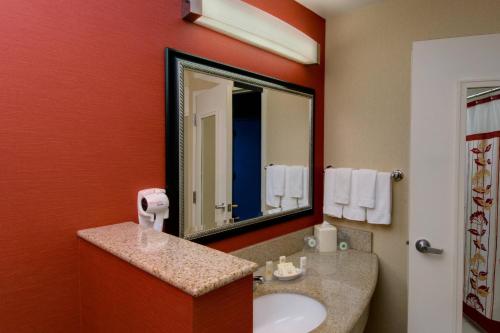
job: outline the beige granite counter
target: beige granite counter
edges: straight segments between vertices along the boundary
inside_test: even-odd
[[[275,280],[258,285],[254,293],[255,298],[266,294],[282,292],[298,293],[313,297],[323,303],[327,309],[327,319],[313,332],[346,333],[353,331],[360,318],[364,316],[377,283],[378,267],[378,260],[375,254],[352,250],[331,253],[321,253],[301,251],[287,257],[287,261],[292,261],[295,266],[299,266],[299,256],[307,256],[307,272],[305,276],[293,281],[279,281]],[[255,275],[263,275],[265,267],[260,267]]]
[[[257,264],[180,238],[150,229],[145,229],[132,221],[118,224],[78,231],[78,236],[83,239],[160,279],[195,297],[202,295],[250,274],[257,269]]]

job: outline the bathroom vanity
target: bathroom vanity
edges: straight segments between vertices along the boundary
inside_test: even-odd
[[[304,295],[320,302],[327,311],[326,319],[313,332],[356,333],[363,331],[368,315],[370,300],[376,285],[378,270],[377,256],[371,253],[371,233],[352,230],[350,236],[351,250],[332,253],[318,253],[303,249],[303,237],[312,234],[312,227],[276,238],[227,254],[196,243],[150,229],[146,229],[132,222],[113,225],[79,231],[80,273],[80,293],[82,308],[82,326],[84,332],[105,332],[114,331],[147,332],[253,332],[253,300],[259,296],[277,293],[288,293]],[[294,281],[271,281],[260,284],[253,290],[252,274],[262,275],[264,261],[277,259],[281,255],[287,255],[289,260],[297,264],[300,256],[307,256],[308,267],[305,275]]]
[[[287,260],[298,266],[300,256],[307,256],[307,270],[304,276],[292,281],[281,281],[274,279],[272,281],[257,285],[254,292],[254,298],[275,293],[288,293],[304,295],[319,301],[325,306],[327,314],[326,319],[313,332],[358,333],[362,333],[368,318],[370,301],[376,286],[378,273],[378,257],[371,252],[371,233],[364,231],[347,228],[340,229],[343,233],[348,235],[352,249],[348,250],[329,253],[321,253],[303,249],[304,237],[313,234],[311,227],[233,252],[235,256],[256,262],[260,266],[254,275],[264,275],[265,261],[272,259],[276,262],[280,255],[287,255]]]
[[[275,280],[258,285],[253,297],[274,293],[291,293],[305,295],[317,300],[325,306],[327,314],[325,321],[313,332],[340,332],[362,333],[368,318],[370,300],[375,287],[377,274],[377,257],[373,254],[352,250],[333,253],[313,253],[302,251],[289,256],[289,260],[297,263],[301,255],[308,257],[308,268],[305,276],[293,281],[281,281]],[[263,274],[263,266],[255,273]]]

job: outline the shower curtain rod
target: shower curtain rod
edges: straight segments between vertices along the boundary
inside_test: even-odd
[[[477,97],[484,95],[486,95],[500,90],[500,87],[496,87],[498,88],[495,88],[482,92],[468,96],[467,95],[467,99],[469,99]]]

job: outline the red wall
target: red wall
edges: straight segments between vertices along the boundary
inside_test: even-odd
[[[75,230],[136,219],[136,193],[139,189],[163,185],[165,180],[164,109],[164,47],[171,47],[228,64],[314,88],[317,92],[316,115],[316,197],[320,199],[323,158],[323,125],[324,53],[319,66],[303,66],[187,22],[180,19],[180,0],[63,0],[1,0],[0,6],[0,207],[0,332],[70,332],[78,330],[79,322],[77,241]],[[324,21],[291,0],[246,0],[252,4],[265,10],[297,27],[321,43],[324,51]],[[258,230],[213,244],[217,249],[230,250],[313,224],[314,218],[306,218]],[[321,199],[316,206],[316,221],[321,220]]]
[[[253,316],[252,310],[253,304],[252,277],[249,275],[199,297],[195,298],[172,286],[83,240],[79,240],[79,261],[81,300],[80,316],[81,320],[80,332],[85,333],[196,333],[247,333],[252,332]]]

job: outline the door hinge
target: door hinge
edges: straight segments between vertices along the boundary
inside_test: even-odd
[[[195,115],[193,118],[193,126],[196,127],[197,125],[197,118]]]
[[[196,204],[196,200],[197,202],[196,197],[196,191],[193,191],[193,204]]]

